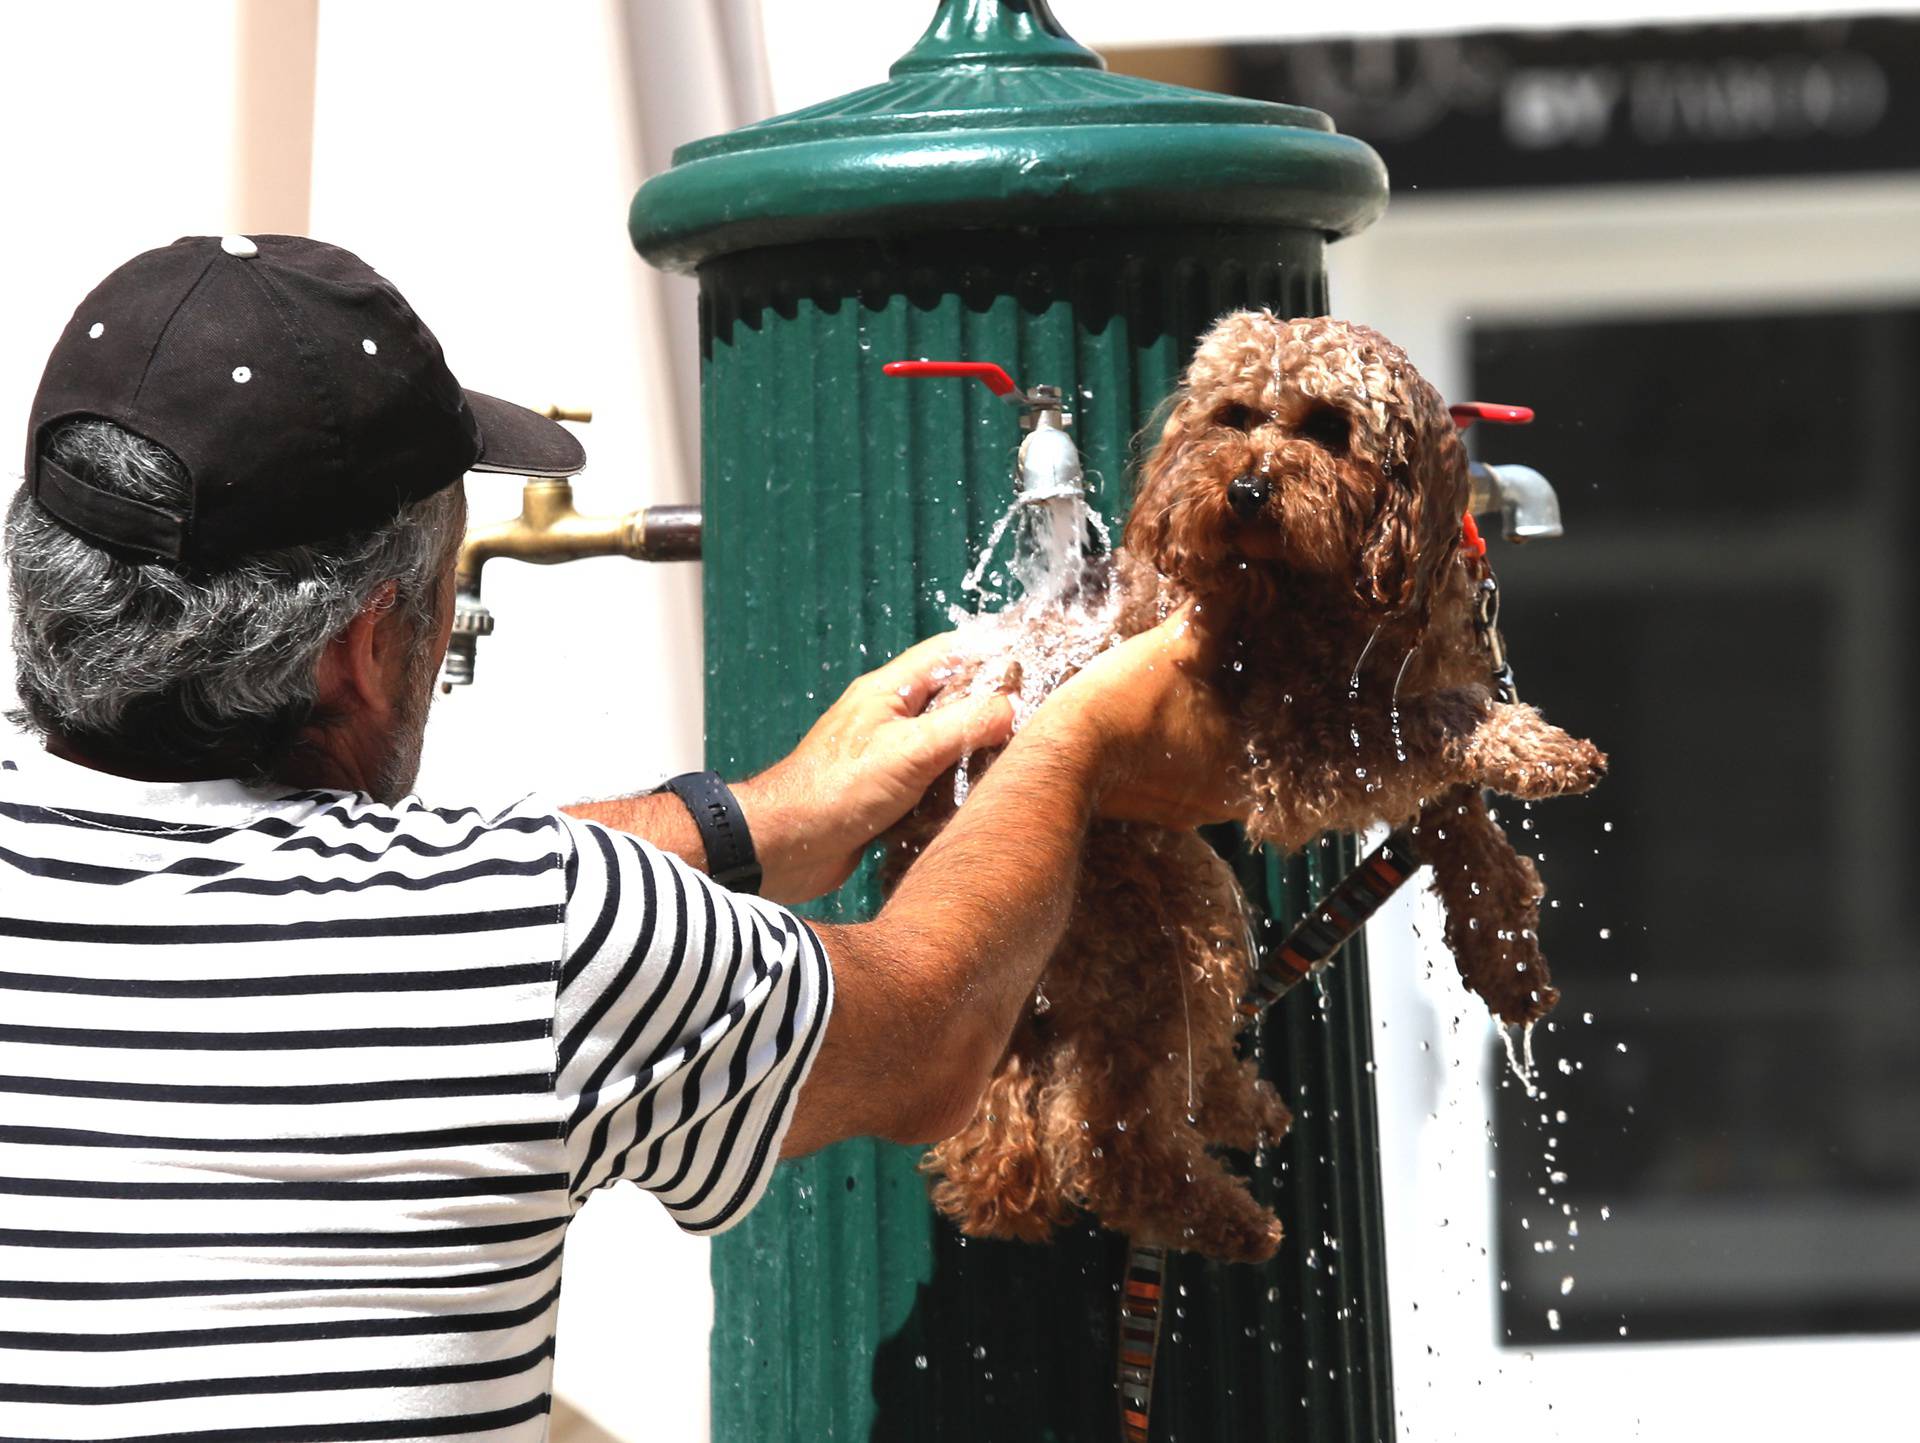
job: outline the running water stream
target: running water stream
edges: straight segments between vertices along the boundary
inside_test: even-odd
[[[1038,497],[1018,496],[996,523],[962,586],[978,610],[955,604],[948,614],[958,634],[958,655],[978,668],[967,687],[968,695],[1005,690],[1013,703],[1015,730],[1024,724],[1043,698],[1114,641],[1118,599],[1110,568],[1111,534],[1103,518],[1089,506],[1083,492]],[[955,774],[955,802],[964,804],[970,783],[969,758],[963,758]],[[1001,559],[1002,544],[1011,535],[1009,553]]]

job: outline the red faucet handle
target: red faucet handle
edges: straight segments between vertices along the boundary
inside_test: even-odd
[[[1468,402],[1450,405],[1450,414],[1457,428],[1464,431],[1476,421],[1506,424],[1526,424],[1534,419],[1534,411],[1529,407],[1496,403]]]
[[[980,379],[997,397],[1020,396],[1016,381],[1000,366],[992,362],[958,361],[904,360],[885,363],[883,370],[886,375],[909,377],[952,377]]]

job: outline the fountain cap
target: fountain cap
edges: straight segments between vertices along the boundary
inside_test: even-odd
[[[1111,74],[1099,56],[1068,37],[1045,0],[942,0],[930,27],[880,84],[678,148],[671,168],[643,184],[630,207],[630,236],[643,257],[668,270],[691,271],[711,258],[761,246],[915,233],[1046,226],[1239,226],[1350,235],[1372,222],[1385,207],[1385,166],[1365,143],[1337,133],[1321,112]]]

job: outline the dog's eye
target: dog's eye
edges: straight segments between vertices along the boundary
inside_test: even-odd
[[[1220,408],[1213,417],[1213,424],[1249,433],[1264,421],[1265,417],[1251,408],[1239,403],[1228,403]]]
[[[1350,430],[1348,418],[1343,412],[1331,407],[1319,407],[1309,413],[1295,428],[1298,435],[1336,456],[1344,456],[1348,449]]]

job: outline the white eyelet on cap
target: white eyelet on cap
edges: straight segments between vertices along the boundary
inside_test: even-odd
[[[231,373],[233,382],[244,384],[250,381],[252,377],[252,373],[249,367],[243,365],[235,368]]]
[[[87,333],[90,339],[98,339],[103,335],[105,327],[103,323],[99,322],[95,322],[90,327]]]
[[[362,348],[365,353],[370,356],[377,354],[378,347],[375,341],[370,338],[364,338],[361,343]]]
[[[258,247],[252,239],[243,235],[226,235],[221,238],[220,244],[223,251],[232,256],[243,258],[252,258],[258,256]]]

